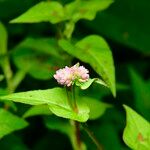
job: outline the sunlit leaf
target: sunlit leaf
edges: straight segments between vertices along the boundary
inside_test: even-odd
[[[63,49],[64,50],[71,55],[72,55],[77,58],[84,62],[89,63],[97,73],[101,76],[104,81],[108,86],[111,90],[114,96],[115,96],[116,92],[115,83],[115,72],[113,60],[112,54],[109,47],[106,42],[102,37],[95,35],[91,35],[78,42],[77,42],[75,46],[70,43],[69,41],[65,40],[61,40],[60,39],[59,44]]]
[[[64,13],[62,5],[58,2],[52,1],[53,2],[49,1],[48,1],[46,2],[41,2],[37,4],[28,10],[23,14],[15,19],[12,20],[11,23],[33,23],[46,22],[57,23],[61,21],[64,17]]]
[[[81,101],[78,102],[78,113],[77,113],[73,110],[72,109],[68,103],[67,96],[65,90],[60,88],[54,88],[52,89],[44,90],[40,90],[24,92],[16,93],[0,97],[0,100],[5,101],[11,101],[23,103],[25,104],[36,105],[48,104],[51,111],[56,115],[60,117],[66,118],[83,122],[87,121],[89,117],[89,109],[86,104],[85,104]]]
[[[124,142],[131,148],[135,150],[149,150],[150,146],[150,126],[149,122],[144,119],[143,117],[138,114],[133,110],[129,107],[125,105],[124,107],[126,111],[127,118],[126,125],[124,132],[123,137]]]

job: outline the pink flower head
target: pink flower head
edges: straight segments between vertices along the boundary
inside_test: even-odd
[[[55,75],[54,76],[54,77],[57,81],[59,84],[64,85],[69,87],[69,86],[73,85],[76,81],[79,82],[86,82],[89,78],[89,72],[85,67],[81,66],[78,65],[80,64],[77,64],[71,67],[67,67],[67,65],[65,68],[57,70]]]

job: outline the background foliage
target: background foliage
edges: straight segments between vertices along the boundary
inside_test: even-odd
[[[31,106],[18,103],[12,103],[12,101],[0,103],[0,148],[3,150],[23,150],[72,149],[69,139],[74,139],[71,127],[65,119],[58,118],[51,113],[58,114],[58,107],[54,106],[47,102],[40,99],[42,93],[48,101],[54,93],[45,90],[58,86],[52,77],[57,69],[66,65],[75,63],[79,61],[87,67],[90,71],[91,77],[96,77],[100,74],[110,87],[111,91],[115,96],[115,88],[113,76],[113,68],[111,68],[111,58],[108,51],[108,58],[102,57],[106,55],[107,50],[111,49],[114,58],[116,79],[116,98],[114,98],[109,90],[105,87],[101,87],[96,84],[80,94],[80,97],[83,97],[82,101],[87,104],[94,113],[90,113],[90,119],[87,123],[89,128],[95,135],[104,149],[105,150],[128,150],[129,148],[141,150],[148,150],[150,143],[150,129],[148,121],[150,121],[150,74],[149,69],[150,51],[149,38],[150,34],[149,6],[150,2],[147,0],[140,1],[132,0],[121,1],[117,0],[108,7],[104,5],[107,9],[98,13],[92,12],[79,16],[72,12],[74,4],[67,7],[67,13],[72,15],[65,16],[62,11],[62,7],[57,4],[50,9],[59,12],[58,17],[51,17],[50,22],[45,22],[33,24],[11,24],[8,22],[29,22],[24,15],[23,20],[18,18],[14,19],[24,13],[30,8],[42,1],[38,0],[14,0],[0,0],[0,20],[4,25],[0,24],[1,29],[5,26],[5,30],[0,30],[0,63],[4,65],[0,69],[0,95],[7,95],[9,93],[43,89],[43,90],[38,96],[32,93],[35,100],[33,105],[30,98],[30,94],[21,95],[23,102],[36,106]],[[63,40],[58,43],[64,50],[63,52],[59,49],[56,41],[61,35],[59,30],[63,25],[59,23],[55,25],[54,23],[71,18],[73,16],[73,21],[77,22],[73,34],[73,43]],[[84,47],[86,42],[90,42],[94,45],[92,48],[95,55],[100,43],[105,45],[105,52],[97,54],[98,61],[92,59],[93,53],[88,54],[92,57],[84,58]],[[83,115],[76,116],[72,111],[71,115],[71,119],[75,119],[79,121],[83,121],[87,120],[89,116],[86,115],[89,110],[84,108],[80,103],[81,110],[84,110]],[[84,131],[82,131],[82,138],[89,150],[96,150],[95,146]],[[6,75],[10,70],[6,67],[9,63],[6,56],[9,56],[11,65],[14,75],[13,86],[9,86],[8,82],[11,77]],[[61,109],[61,115],[65,115],[69,110],[63,101],[59,106]],[[68,23],[68,28],[64,34],[69,37],[70,30],[74,29],[74,25]],[[64,95],[58,87],[53,91],[58,94],[58,101]],[[127,114],[127,121],[128,125],[126,127],[126,115],[123,107],[123,103],[129,106],[124,106]],[[71,0],[61,0],[61,4],[67,4]],[[101,39],[97,38],[103,35],[109,46]],[[2,99],[10,100],[14,98],[5,96]],[[50,21],[45,16],[42,21]],[[103,64],[100,68],[95,67],[98,64]],[[106,65],[108,70],[103,69],[103,65]],[[102,59],[108,59],[108,64]],[[46,10],[42,5],[41,11]],[[32,20],[32,13],[28,12]],[[18,95],[14,95],[16,102]],[[97,35],[99,36],[93,37],[88,35]],[[56,104],[60,102],[52,100]],[[99,10],[103,9],[99,7],[96,8]],[[8,105],[10,107],[8,112],[7,110]],[[8,49],[8,53],[6,53],[5,49]],[[2,75],[4,71],[5,79]],[[49,112],[49,107],[53,108]],[[93,102],[88,104],[89,100]],[[8,89],[5,88],[7,83]],[[137,115],[137,111],[141,116]],[[64,51],[70,54],[69,56]],[[2,109],[4,106],[6,110]],[[41,21],[33,20],[37,22]],[[144,137],[146,137],[146,143]]]

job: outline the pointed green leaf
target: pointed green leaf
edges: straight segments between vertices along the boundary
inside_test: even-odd
[[[23,14],[15,19],[12,20],[11,23],[33,23],[46,22],[50,22],[54,24],[60,22],[64,17],[64,13],[62,5],[58,2],[52,1],[53,2],[49,1],[45,1],[47,2],[41,2],[37,4],[28,10]]]
[[[126,111],[127,119],[126,125],[123,135],[123,139],[126,144],[131,148],[135,150],[149,150],[150,146],[150,126],[149,122],[144,119],[143,117],[138,114],[133,110],[129,107],[125,105],[124,107]]]
[[[100,11],[101,11],[107,8],[113,1],[114,0],[90,0],[86,1],[75,1],[70,3],[65,6],[66,13],[67,17],[68,18],[74,21],[75,22],[76,22],[81,19],[85,19],[92,20],[95,18],[97,12]]]
[[[0,109],[0,138],[1,138],[6,135],[17,130],[19,130],[25,128],[28,124],[26,121],[18,117],[3,109]]]
[[[105,40],[101,37],[96,35],[91,35],[78,42],[77,43],[75,46],[70,43],[69,41],[65,40],[61,40],[60,39],[59,44],[62,48],[64,50],[71,55],[72,55],[77,58],[84,62],[89,63],[97,73],[101,76],[104,81],[108,86],[111,90],[114,96],[116,95],[115,78],[115,72],[113,60],[112,54],[108,45]]]
[[[92,78],[94,79],[90,79],[86,82],[81,83],[81,82],[74,83],[81,88],[83,90],[84,90],[90,87],[92,84],[93,83],[95,82],[99,84],[107,87],[107,84],[106,86],[105,82],[98,78]]]
[[[54,88],[52,89],[44,90],[40,90],[24,92],[16,93],[0,97],[0,101],[1,100],[7,101],[5,100],[11,101],[23,103],[33,105],[37,105],[48,104],[51,111],[56,115],[60,117],[66,118],[83,122],[87,121],[89,117],[89,109],[85,103],[79,101],[78,104],[79,113],[75,113],[70,107],[68,103],[68,102],[65,90],[61,88]]]
[[[23,116],[23,118],[31,117],[39,115],[51,115],[52,113],[49,109],[48,105],[35,105],[37,106],[33,106],[28,110],[27,110]]]

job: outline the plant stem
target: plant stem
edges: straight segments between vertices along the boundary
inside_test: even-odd
[[[73,84],[71,88],[72,92],[72,96],[73,102],[73,107],[75,112],[78,113],[78,110],[75,96],[75,86]]]
[[[97,139],[94,135],[93,132],[90,131],[86,124],[82,124],[83,129],[84,129],[89,136],[93,142],[97,147],[98,150],[103,150],[102,146],[100,144]]]
[[[75,127],[75,131],[76,139],[76,143],[79,150],[81,149],[81,145],[80,132],[80,123],[76,121],[74,121]]]
[[[67,100],[69,105],[72,110],[73,110],[73,108],[69,94],[69,92],[66,86],[65,90],[66,88]]]

